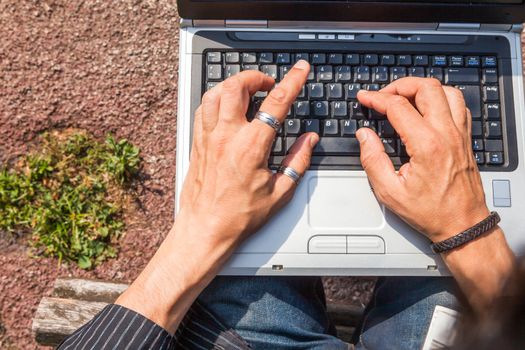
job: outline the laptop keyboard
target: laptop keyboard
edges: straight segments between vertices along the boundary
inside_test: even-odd
[[[270,159],[270,167],[277,168],[294,142],[302,133],[314,131],[320,135],[320,140],[314,150],[311,164],[314,169],[360,168],[359,147],[355,134],[359,128],[366,127],[373,129],[381,139],[396,168],[408,160],[405,147],[386,117],[361,105],[356,98],[359,89],[378,90],[395,80],[408,76],[436,78],[444,84],[454,86],[462,91],[472,115],[472,144],[477,164],[483,167],[502,167],[505,159],[499,88],[498,63],[496,56],[460,55],[424,55],[383,53],[371,54],[328,52],[239,52],[211,50],[205,53],[204,90],[209,89],[231,76],[244,70],[258,70],[274,78],[278,84],[297,60],[304,59],[312,65],[308,80],[289,112],[274,143]],[[252,119],[267,94],[259,91],[252,99],[247,117]]]

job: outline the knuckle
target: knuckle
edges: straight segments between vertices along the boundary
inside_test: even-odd
[[[387,113],[401,106],[402,107],[406,106],[411,103],[404,97],[399,95],[394,95],[390,97],[389,98],[387,102]]]
[[[279,105],[288,104],[288,94],[283,88],[279,87],[274,88],[267,97],[268,102]]]
[[[203,96],[202,99],[202,103],[204,104],[208,104],[212,103],[217,99],[217,95],[216,91],[213,91],[213,88],[212,90],[208,90]]]
[[[442,87],[442,85],[440,81],[438,79],[434,78],[426,78],[424,83],[423,86],[430,87]]]
[[[382,152],[366,152],[361,154],[361,162],[363,167],[365,171],[371,169],[369,168],[380,161],[382,156]]]
[[[238,76],[232,76],[224,81],[223,84],[223,90],[227,93],[233,93],[238,92],[241,88],[241,84]]]

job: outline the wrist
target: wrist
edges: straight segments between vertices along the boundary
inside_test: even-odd
[[[202,291],[212,280],[230,255],[232,250],[228,244],[222,244],[214,245],[199,236],[212,233],[206,230],[212,229],[205,220],[195,221],[192,216],[180,215],[167,236],[151,260],[143,271],[116,303],[138,312],[172,333],[174,333],[190,306]]]
[[[457,211],[456,213],[449,216],[446,221],[436,233],[431,236],[431,239],[433,243],[444,241],[465,231],[474,226],[489,216],[490,212],[487,206],[484,205],[474,209],[463,211]]]

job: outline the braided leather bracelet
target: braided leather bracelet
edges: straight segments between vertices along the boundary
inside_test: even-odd
[[[482,221],[470,228],[452,237],[442,241],[432,244],[431,248],[434,253],[442,253],[453,249],[463,245],[477,238],[497,225],[500,221],[500,217],[497,212],[491,212],[489,216]]]

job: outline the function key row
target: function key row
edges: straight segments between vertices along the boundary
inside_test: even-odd
[[[497,67],[497,60],[496,56],[485,56],[433,55],[411,55],[377,54],[339,53],[283,53],[263,52],[259,53],[253,52],[207,52],[206,57],[208,63],[221,63],[270,64],[274,63],[283,65],[288,64],[292,64],[302,59],[307,61],[314,65],[324,64],[371,65],[394,66],[424,66],[447,67],[480,67],[493,68]]]

